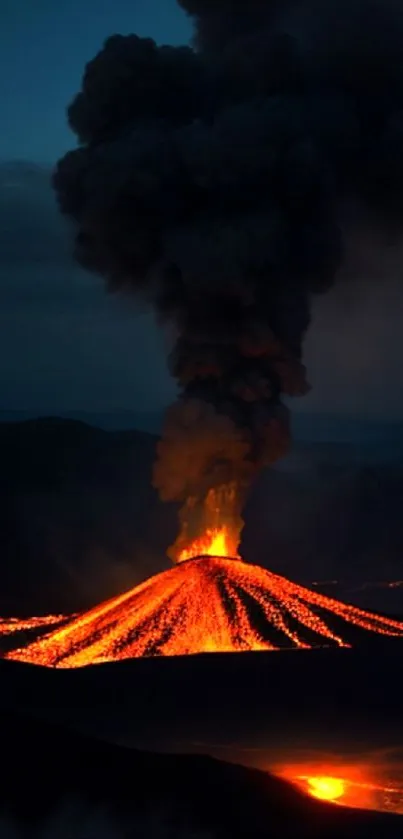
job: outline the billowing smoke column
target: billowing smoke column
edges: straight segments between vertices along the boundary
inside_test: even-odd
[[[401,220],[403,171],[403,17],[398,0],[281,0],[179,0],[195,22],[194,48],[159,47],[148,38],[113,36],[87,66],[81,91],[69,108],[69,120],[80,146],[60,160],[53,179],[62,211],[77,223],[76,256],[81,264],[103,276],[110,290],[136,294],[150,303],[171,338],[170,369],[178,384],[178,400],[168,412],[153,477],[163,499],[182,502],[182,532],[173,551],[174,557],[197,526],[205,499],[220,498],[220,513],[238,520],[244,495],[256,471],[285,453],[289,441],[288,416],[281,397],[302,395],[309,389],[301,360],[303,338],[309,324],[311,294],[328,289],[343,258],[343,242],[361,209],[379,226],[389,229]]]

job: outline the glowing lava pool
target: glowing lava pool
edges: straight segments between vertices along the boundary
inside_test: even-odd
[[[61,627],[54,629],[26,646],[6,653],[6,658],[53,667],[72,668],[95,663],[147,656],[174,656],[200,653],[275,650],[285,647],[304,648],[330,646],[349,647],[360,637],[369,633],[387,636],[403,637],[403,623],[367,612],[296,584],[259,566],[220,556],[201,556],[184,562],[147,580],[133,589],[70,619]]]
[[[364,764],[352,765],[325,764],[321,766],[305,766],[291,765],[277,770],[277,774],[295,785],[305,793],[314,798],[341,806],[363,809],[368,809],[403,814],[403,775],[400,767],[393,780],[386,768]]]

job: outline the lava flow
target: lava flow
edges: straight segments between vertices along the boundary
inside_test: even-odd
[[[336,801],[341,798],[342,798],[346,790],[346,783],[345,779],[326,776],[300,776],[301,780],[306,781],[307,787],[310,795],[321,800],[332,801]]]
[[[341,765],[326,763],[318,766],[313,765],[309,766],[293,765],[277,769],[276,774],[292,783],[311,797],[343,806],[364,809],[370,809],[403,814],[403,780],[401,769],[392,771],[397,776],[392,780],[389,772],[385,769],[365,764],[356,766],[347,764]]]
[[[49,666],[69,668],[95,663],[144,656],[170,656],[211,652],[238,652],[252,650],[273,650],[285,647],[307,648],[332,645],[350,646],[360,631],[403,637],[403,623],[364,611],[298,585],[259,566],[248,564],[239,559],[216,555],[219,549],[225,550],[228,543],[225,530],[208,533],[203,542],[196,543],[207,552],[214,551],[214,555],[204,555],[182,561],[174,567],[147,580],[133,589],[69,620],[63,627],[54,630],[25,647],[7,653],[7,658]]]
[[[42,629],[52,626],[54,627],[66,621],[66,615],[47,615],[43,616],[24,618],[18,618],[14,617],[6,618],[0,618],[0,636],[6,636],[16,634],[16,633]]]

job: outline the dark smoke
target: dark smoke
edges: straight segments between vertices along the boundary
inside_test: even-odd
[[[178,0],[195,21],[195,48],[157,47],[153,40],[113,35],[85,70],[82,89],[69,109],[69,121],[81,145],[59,162],[54,178],[61,209],[77,223],[76,256],[82,265],[104,276],[109,290],[141,294],[154,308],[161,324],[169,327],[173,344],[168,364],[180,387],[178,401],[169,412],[155,470],[155,483],[165,500],[203,499],[209,489],[234,482],[244,491],[257,469],[285,453],[288,443],[288,418],[281,396],[302,395],[309,389],[301,361],[303,337],[309,325],[311,296],[330,287],[343,259],[344,243],[362,209],[380,229],[399,230],[403,209],[403,15],[396,0],[247,0]]]

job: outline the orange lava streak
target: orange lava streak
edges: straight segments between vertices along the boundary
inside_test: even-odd
[[[344,638],[351,625],[363,631],[403,637],[403,623],[372,614],[309,590],[258,566],[247,564],[237,559],[203,556],[180,563],[173,568],[151,578],[135,588],[78,616],[27,646],[7,653],[7,658],[49,666],[70,667],[134,657],[163,655],[170,656],[208,652],[237,652],[251,650],[272,650],[287,647],[350,646]],[[332,625],[336,618],[337,631]]]
[[[12,617],[8,618],[0,618],[0,636],[5,636],[14,634],[18,632],[33,630],[56,625],[66,620],[66,616],[62,615],[48,615],[44,616],[26,618],[25,619]]]

